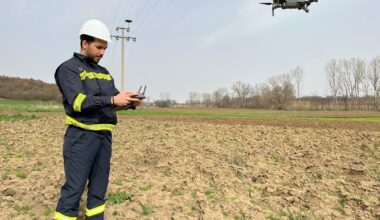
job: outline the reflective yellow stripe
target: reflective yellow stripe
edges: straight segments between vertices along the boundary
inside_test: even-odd
[[[55,212],[55,216],[54,216],[53,220],[75,220],[78,218],[76,217],[72,217],[64,215],[63,214],[59,212]]]
[[[103,205],[96,207],[92,209],[87,209],[86,207],[86,215],[89,217],[103,213],[105,210],[105,205],[107,204],[103,204]]]
[[[100,73],[92,72],[87,72],[85,69],[84,71],[80,73],[81,80],[85,80],[86,78],[91,79],[101,79],[109,81],[112,80],[111,75],[109,74]]]
[[[89,124],[84,124],[80,122],[77,121],[71,117],[67,115],[66,116],[66,124],[71,125],[72,125],[88,130],[98,131],[103,130],[107,130],[112,131],[112,129],[116,126],[113,124],[93,124],[87,125]]]
[[[74,111],[79,112],[81,112],[81,106],[83,102],[86,97],[87,96],[81,93],[79,93],[76,98],[74,102],[73,107]]]

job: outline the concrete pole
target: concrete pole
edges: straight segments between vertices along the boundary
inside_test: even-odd
[[[124,47],[125,43],[124,45],[124,40],[122,40],[121,43],[122,43],[121,50],[121,92],[122,92],[126,91],[125,80],[125,60],[124,49],[125,51]],[[124,37],[124,30],[126,29],[121,29],[122,31],[122,37]]]
[[[116,38],[114,39],[119,40],[119,38],[122,42],[121,51],[121,92],[127,91],[126,90],[125,81],[126,83],[125,74],[125,44],[124,40],[128,40],[127,41],[131,40],[136,41],[136,37],[133,37],[125,36],[125,29],[128,33],[130,31],[129,24],[130,23],[133,21],[129,20],[125,20],[128,24],[128,28],[122,27],[117,27],[116,30],[117,31],[121,30],[122,33],[121,36],[117,35],[111,35],[111,38]]]

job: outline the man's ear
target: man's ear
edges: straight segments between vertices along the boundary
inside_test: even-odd
[[[83,40],[82,43],[82,47],[83,49],[87,49],[88,47],[88,42],[85,40]]]

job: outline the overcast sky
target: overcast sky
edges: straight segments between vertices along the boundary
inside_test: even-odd
[[[306,71],[302,95],[326,95],[328,91],[324,68],[325,64],[332,59],[359,57],[369,60],[380,54],[380,1],[368,0],[322,0],[311,5],[309,14],[296,10],[276,10],[276,16],[272,17],[270,7],[258,4],[260,0],[94,0],[68,0],[62,1],[40,0],[2,0],[0,4],[2,11],[0,18],[1,35],[0,75],[39,79],[50,83],[54,83],[54,73],[57,66],[79,51],[79,29],[86,20],[94,18],[101,20],[107,25],[114,35],[116,25],[126,26],[124,19],[133,19],[129,36],[137,36],[137,42],[126,43],[126,85],[128,90],[137,90],[140,85],[147,85],[147,95],[157,100],[163,92],[170,94],[170,98],[182,102],[186,101],[189,92],[211,92],[220,87],[230,88],[235,81],[242,81],[253,85],[265,82],[273,76],[285,73],[299,65]],[[117,87],[120,88],[120,76],[121,42],[116,40],[110,44],[105,56],[100,64],[108,68],[115,79]]]

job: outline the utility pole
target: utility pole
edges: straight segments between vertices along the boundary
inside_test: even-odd
[[[130,33],[130,29],[129,24],[132,23],[132,20],[125,20],[126,23],[127,21],[128,26],[127,28],[123,27],[117,27],[116,29],[117,33],[120,29],[121,31],[121,35],[111,35],[111,38],[115,38],[117,40],[121,39],[122,46],[121,47],[121,92],[122,92],[126,91],[125,82],[125,64],[124,45],[124,40],[128,41],[131,40],[136,41],[136,37],[133,37],[125,36],[125,31]]]

